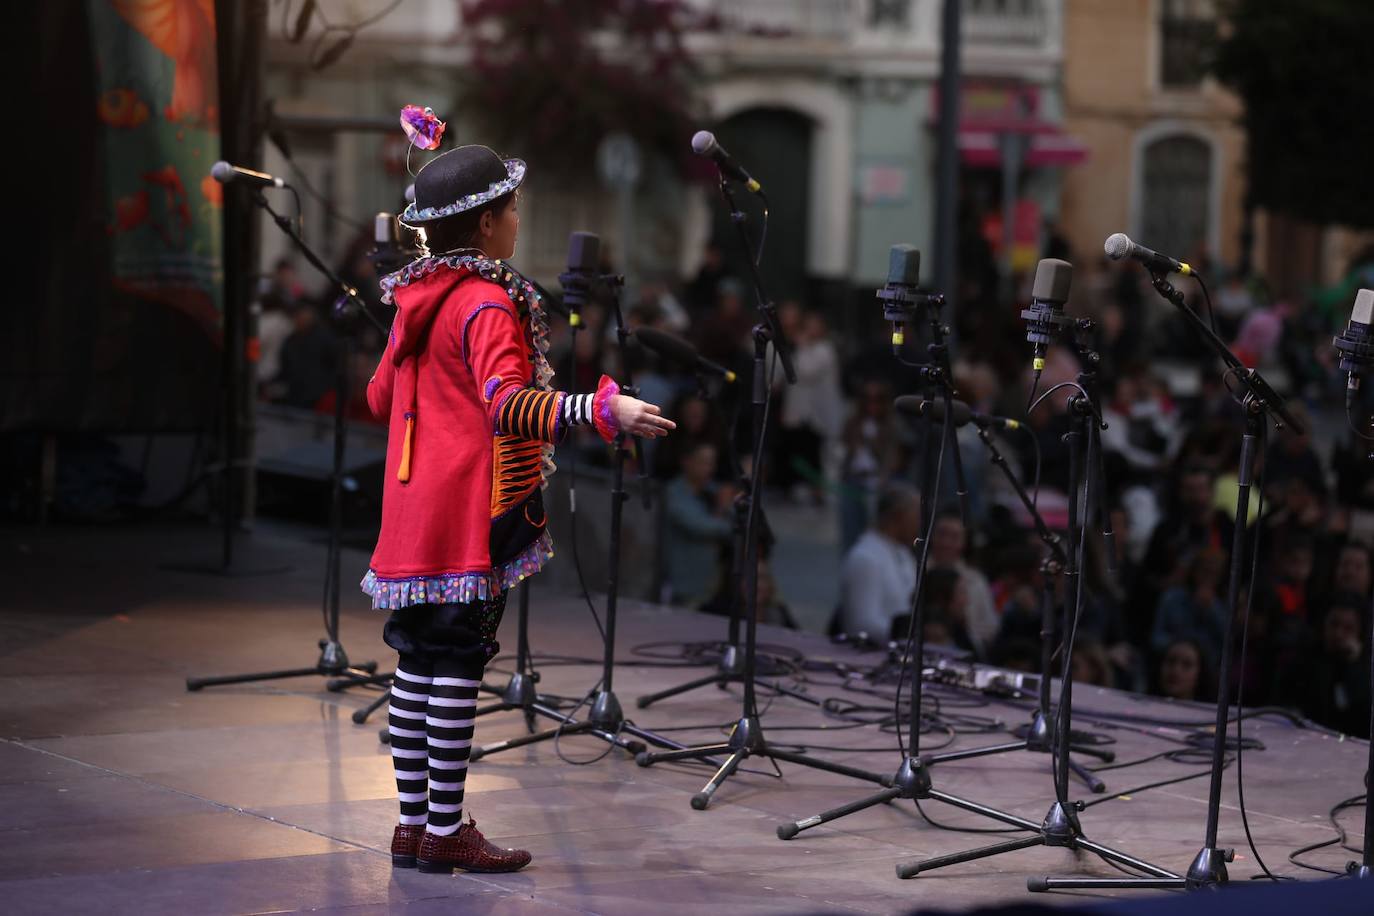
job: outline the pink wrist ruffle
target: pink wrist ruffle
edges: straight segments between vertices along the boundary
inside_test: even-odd
[[[607,442],[612,442],[620,432],[619,424],[610,407],[611,398],[617,396],[620,390],[618,384],[608,376],[602,374],[593,401],[593,423],[599,435]]]

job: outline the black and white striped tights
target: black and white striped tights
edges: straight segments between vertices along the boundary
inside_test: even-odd
[[[474,729],[474,712],[481,678],[464,677],[459,674],[475,674],[471,666],[462,666],[462,670],[403,655],[396,670],[389,715],[389,729],[402,825],[426,825],[430,834],[449,835],[460,826],[465,782]]]

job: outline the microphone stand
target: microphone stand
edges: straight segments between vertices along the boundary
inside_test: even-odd
[[[558,727],[473,748],[470,759],[475,761],[488,755],[571,734],[586,733],[633,754],[643,753],[647,747],[641,741],[624,737],[624,733],[664,747],[683,748],[682,744],[635,725],[625,719],[620,703],[613,690],[613,684],[623,505],[629,497],[625,490],[625,464],[629,451],[626,447],[626,434],[622,432],[616,436],[611,495],[611,517],[608,562],[608,584],[603,651],[603,671],[599,690],[594,695],[589,716],[584,720],[577,720],[554,710],[534,710],[561,721]],[[622,367],[628,366],[623,357],[629,332],[624,323],[619,296],[623,276],[606,275],[601,278],[606,284],[622,356]],[[635,391],[625,367],[625,382],[620,391],[627,396],[634,396]],[[571,322],[574,338],[579,322]]]
[[[1097,354],[1078,347],[1083,368],[1077,380],[1082,391],[1069,400],[1069,411],[1076,425],[1064,438],[1069,446],[1069,547],[1065,554],[1065,580],[1074,601],[1065,601],[1062,628],[1067,637],[1062,648],[1060,701],[1051,739],[1055,755],[1054,783],[1056,799],[1041,824],[988,807],[968,808],[1005,823],[1031,831],[1033,835],[953,854],[899,864],[896,870],[899,878],[913,878],[923,872],[1037,846],[1061,847],[1088,850],[1111,862],[1136,869],[1154,877],[1125,879],[1139,882],[1180,880],[1177,875],[1130,855],[1090,840],[1083,832],[1077,815],[1085,808],[1083,801],[1068,801],[1069,786],[1072,691],[1071,663],[1074,639],[1085,596],[1082,573],[1088,522],[1096,501],[1101,501],[1103,488],[1096,381]],[[1043,890],[1045,879],[1028,879],[1028,889]],[[1048,670],[1043,675],[1042,693],[1048,703]],[[1079,525],[1079,491],[1083,493],[1082,529]],[[1078,330],[1091,331],[1091,321],[1080,321]],[[952,416],[947,405],[946,416]]]
[[[1235,377],[1242,389],[1241,405],[1245,415],[1239,465],[1235,523],[1231,548],[1226,621],[1224,625],[1204,843],[1192,861],[1185,876],[1172,876],[1166,880],[1133,878],[1047,878],[1027,884],[1031,891],[1072,888],[1179,888],[1192,890],[1220,886],[1228,881],[1226,863],[1234,860],[1234,849],[1218,847],[1221,784],[1230,715],[1230,676],[1234,651],[1234,625],[1244,566],[1249,502],[1258,441],[1266,419],[1279,430],[1286,424],[1301,433],[1303,427],[1288,411],[1282,399],[1255,369],[1248,369],[1202,319],[1186,306],[1184,295],[1170,284],[1166,274],[1151,270],[1151,284],[1160,295],[1179,309],[1227,367],[1227,374]],[[1368,829],[1365,838],[1364,874],[1368,874],[1370,858]],[[1262,530],[1257,522],[1254,536],[1258,538]]]
[[[777,827],[777,836],[788,841],[803,831],[897,799],[934,800],[1027,830],[1039,829],[1034,822],[934,788],[930,768],[938,762],[963,759],[1025,748],[1028,742],[1022,741],[985,748],[934,755],[920,753],[925,642],[924,627],[925,596],[923,586],[929,558],[930,537],[935,513],[934,499],[923,495],[921,533],[915,545],[918,559],[908,639],[910,644],[906,676],[910,679],[909,730],[904,756],[894,776],[869,775],[870,779],[884,786],[883,790],[851,803]],[[938,389],[947,422],[941,423],[939,457],[932,456],[936,422],[928,410],[922,418],[926,448],[923,464],[922,494],[936,494],[944,471],[943,458],[949,449],[958,449],[954,433],[952,375],[949,371],[948,348],[940,313],[943,296],[929,296],[924,303],[930,323],[929,363],[922,367],[922,377]],[[906,876],[899,865],[898,876]]]
[[[335,402],[331,475],[330,524],[327,552],[324,609],[326,636],[319,641],[320,655],[313,667],[224,676],[186,678],[187,691],[197,691],[206,687],[315,675],[337,679],[327,685],[332,692],[351,687],[387,682],[391,675],[376,675],[377,662],[370,661],[357,665],[351,664],[339,638],[339,610],[342,518],[343,460],[347,435],[347,411],[352,337],[345,326],[352,313],[365,315],[385,334],[387,330],[370,312],[355,290],[341,279],[302,239],[291,220],[273,210],[262,193],[257,192],[254,200],[294,243],[306,259],[341,292],[334,306],[335,330],[340,343],[335,378]]]
[[[1051,531],[1018,477],[1011,469],[986,427],[977,427],[977,435],[989,453],[991,463],[1000,469],[1032,519],[1038,535],[1049,552],[1040,566],[1044,580],[1040,600],[1041,628],[1041,674],[1037,694],[1037,707],[1031,722],[1026,728],[1025,739],[1016,744],[965,752],[961,755],[942,755],[935,760],[988,755],[1006,750],[1026,750],[1053,754],[1055,727],[1050,698],[1051,665],[1055,650],[1056,626],[1052,581],[1066,569],[1067,559],[1060,538]],[[1073,774],[1083,781],[1093,793],[1103,793],[1106,787],[1102,780],[1086,767],[1070,758],[1068,765]],[[1074,742],[1075,732],[1070,734],[1070,749],[1108,763],[1115,760],[1114,752]]]
[[[1363,851],[1362,859],[1358,862],[1348,862],[1347,871],[1352,877],[1362,879],[1374,879],[1374,806],[1371,802],[1369,788],[1371,776],[1374,772],[1374,701],[1371,701],[1370,728],[1370,738],[1368,748],[1368,762],[1365,777],[1366,794]],[[1372,632],[1370,645],[1371,665],[1370,675],[1371,695],[1374,698],[1374,632]]]
[[[729,598],[729,614],[727,640],[721,645],[721,654],[714,673],[638,698],[635,704],[642,709],[662,700],[713,684],[723,688],[729,684],[743,682],[743,658],[740,641],[741,618],[745,610],[744,571],[745,565],[745,537],[749,505],[748,491],[749,479],[740,462],[733,433],[737,425],[739,410],[738,398],[731,395],[724,429],[722,434],[733,481],[740,492],[732,507],[732,531],[730,565],[726,578]],[[777,681],[758,681],[775,692],[818,705],[820,701],[802,691],[790,688]],[[771,540],[771,527],[761,506],[758,512],[761,536]],[[697,373],[701,396],[706,400],[705,374],[698,369]]]
[[[720,186],[743,247],[761,319],[753,330],[752,445],[744,540],[745,636],[743,668],[740,678],[743,688],[742,712],[727,741],[666,752],[644,752],[636,755],[636,763],[645,767],[664,761],[706,759],[722,754],[730,755],[690,803],[695,810],[704,810],[720,787],[748,757],[765,757],[775,764],[779,760],[864,780],[882,782],[881,778],[853,767],[832,763],[771,744],[765,737],[756,704],[756,674],[758,574],[758,547],[762,494],[762,461],[766,451],[767,425],[764,421],[770,395],[766,367],[770,343],[789,383],[796,383],[788,342],[780,331],[774,304],[766,297],[758,271],[754,248],[743,214],[723,176]]]

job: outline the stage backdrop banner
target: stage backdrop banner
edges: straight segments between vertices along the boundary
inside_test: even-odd
[[[220,156],[214,0],[89,0],[96,67],[97,112],[104,139],[105,230],[110,239],[110,273],[115,289],[184,313],[207,335],[216,339],[220,333],[222,276],[221,241],[222,186],[209,177],[209,168]]]
[[[222,344],[223,240],[221,190],[207,175],[221,151],[215,18],[212,0],[82,0],[76,3],[18,4],[38,45],[32,83],[44,97],[12,147],[31,152],[33,163],[15,171],[22,188],[36,195],[26,232],[41,244],[13,249],[8,328],[0,337],[0,434],[0,459],[35,433],[205,431],[216,423]]]

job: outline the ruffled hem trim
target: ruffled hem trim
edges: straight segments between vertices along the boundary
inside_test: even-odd
[[[491,600],[495,593],[506,590],[539,571],[554,555],[551,535],[546,531],[516,557],[489,573],[469,573],[440,576],[397,579],[381,578],[370,568],[360,583],[362,591],[371,597],[374,609],[392,610],[422,604],[459,604]]]
[[[610,407],[610,400],[619,394],[619,385],[606,375],[602,375],[593,399],[593,423],[599,435],[607,442],[612,442],[620,431],[619,424]]]

